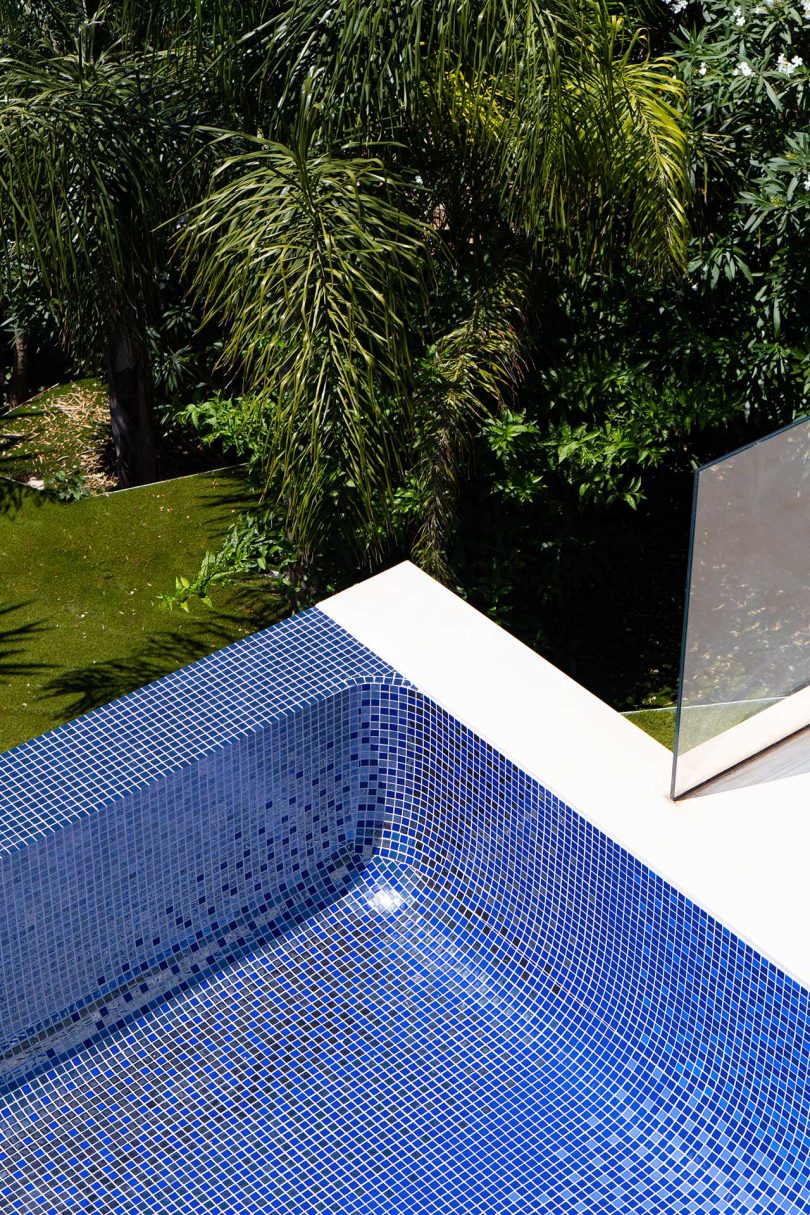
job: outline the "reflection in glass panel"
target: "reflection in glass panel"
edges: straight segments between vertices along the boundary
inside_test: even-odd
[[[684,632],[672,792],[676,797],[810,724],[810,417],[698,470],[696,480],[686,622]]]

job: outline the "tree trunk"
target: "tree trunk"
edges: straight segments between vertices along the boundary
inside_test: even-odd
[[[153,386],[148,357],[143,344],[134,338],[118,333],[108,343],[107,364],[110,416],[117,459],[117,470],[120,487],[126,487],[148,483],[156,480],[155,432],[153,414]]]
[[[14,335],[14,349],[9,396],[9,404],[13,409],[21,405],[29,398],[29,381],[28,348],[25,336],[21,331],[16,331]]]

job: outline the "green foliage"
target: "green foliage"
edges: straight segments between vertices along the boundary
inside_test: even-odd
[[[400,516],[415,519],[417,525],[413,545],[413,558],[431,574],[449,581],[448,547],[455,531],[459,482],[468,467],[473,436],[482,419],[504,408],[522,376],[521,340],[523,323],[518,301],[525,297],[529,267],[515,262],[499,266],[496,273],[472,295],[466,316],[428,348],[420,364],[416,390],[415,461],[398,500]]]
[[[6,256],[1,287],[6,324],[26,332],[58,322],[75,355],[98,363],[111,327],[128,332],[146,349],[164,418],[245,463],[259,501],[169,598],[182,609],[232,577],[258,573],[286,602],[300,602],[406,553],[580,673],[601,627],[631,636],[639,663],[612,681],[647,692],[670,684],[673,650],[635,642],[657,611],[640,621],[633,603],[646,598],[675,621],[690,474],[694,465],[807,410],[810,397],[810,138],[807,127],[810,9],[791,0],[651,0],[644,10],[571,0],[338,0],[106,2],[88,9],[78,0],[0,0],[0,187]],[[600,653],[594,686],[611,665]]]
[[[48,308],[77,356],[98,363],[112,343],[127,339],[149,394],[154,381],[170,415],[183,395],[205,401],[217,387],[251,443],[239,440],[285,541],[297,548],[300,568],[333,568],[335,546],[361,564],[378,560],[388,544],[411,542],[420,560],[445,577],[459,495],[476,425],[510,401],[531,355],[532,336],[522,317],[545,269],[576,262],[607,267],[620,250],[655,273],[684,259],[687,133],[680,85],[667,58],[655,58],[641,26],[604,4],[454,1],[286,0],[281,5],[165,2],[144,8],[122,0],[87,8],[77,0],[0,3],[4,104],[0,113],[0,177],[8,282],[33,268]]]
[[[175,414],[178,422],[195,430],[203,442],[211,446],[220,446],[247,464],[254,477],[260,477],[263,466],[263,445],[267,427],[263,414],[265,405],[251,397],[234,397],[220,393],[189,404]]]
[[[77,501],[88,496],[89,492],[86,479],[83,473],[78,471],[70,472],[59,470],[53,474],[51,479],[45,482],[44,489],[55,497],[58,501],[65,502]]]
[[[678,0],[652,14],[659,46],[667,38],[678,76],[685,82],[690,115],[690,176],[694,190],[686,275],[656,282],[630,265],[550,276],[535,327],[535,362],[510,414],[487,422],[478,442],[475,480],[463,518],[455,571],[474,601],[616,703],[638,703],[672,686],[676,675],[679,610],[685,573],[691,468],[809,410],[810,287],[810,172],[807,112],[810,62],[808,11],[783,0],[746,5]]]
[[[165,237],[158,226],[177,209],[174,167],[188,156],[187,135],[178,120],[184,100],[183,73],[172,56],[156,61],[153,54],[121,56],[116,49],[89,60],[80,55],[49,53],[0,63],[5,97],[0,116],[0,182],[12,258],[35,263],[56,316],[80,354],[99,357],[113,323],[122,331],[141,335],[156,306],[155,267],[167,261]]]
[[[409,332],[413,322],[410,299],[420,294],[425,247],[430,230],[403,205],[407,186],[378,160],[328,157],[301,144],[292,148],[256,139],[248,151],[226,159],[215,173],[211,192],[192,214],[180,237],[193,287],[211,318],[222,318],[230,328],[226,354],[257,385],[256,406],[264,423],[265,481],[280,497],[290,538],[306,553],[320,548],[324,534],[331,447],[337,446],[346,475],[353,480],[356,527],[374,522],[397,469],[398,446],[391,428],[408,429],[407,400],[412,383]]]
[[[409,151],[421,147],[427,187],[438,187],[436,204],[452,207],[453,222],[466,226],[459,202],[483,203],[534,235],[548,229],[547,251],[553,256],[556,241],[570,239],[577,245],[605,241],[606,227],[621,217],[621,243],[648,260],[680,259],[686,230],[683,197],[685,162],[679,86],[666,60],[652,60],[640,27],[601,2],[585,5],[562,0],[547,6],[528,0],[470,2],[378,0],[291,0],[272,24],[266,71],[279,97],[279,109],[292,120],[304,89],[310,90],[328,139],[337,142],[362,130],[367,139],[399,139]]]
[[[224,356],[248,391],[235,410],[264,460],[253,467],[280,535],[298,549],[301,566],[328,582],[341,565],[372,563],[393,546],[410,546],[420,563],[446,579],[459,500],[477,426],[512,400],[531,357],[534,334],[523,318],[549,266],[610,265],[620,250],[655,274],[684,258],[687,126],[670,60],[654,58],[640,28],[602,5],[559,4],[552,10],[519,0],[507,6],[444,3],[327,5],[324,0],[291,0],[252,35],[258,96],[264,99],[262,135],[221,133],[212,145],[221,157],[207,196],[185,216],[177,241],[192,288],[210,324],[225,328]],[[255,419],[245,419],[245,400],[252,402]]]
[[[728,168],[728,133],[701,111],[693,122],[685,102],[693,81],[680,50],[607,0],[506,0],[327,0],[135,4],[117,0],[87,9],[77,0],[0,3],[4,105],[0,118],[0,180],[9,275],[32,266],[43,299],[77,354],[98,361],[112,330],[138,341],[165,417],[245,462],[260,501],[170,599],[182,609],[228,578],[258,571],[301,600],[406,552],[446,581],[465,580],[493,611],[508,611],[523,576],[549,575],[555,589],[581,519],[600,509],[619,510],[642,503],[647,478],[672,464],[690,466],[689,435],[729,411],[714,390],[704,407],[686,407],[680,384],[697,324],[695,306],[668,350],[661,317],[676,314],[690,294],[678,281],[688,256],[687,203],[715,164]],[[716,254],[719,276],[733,288],[760,272],[735,233]],[[718,334],[701,351],[734,367],[735,349]],[[787,170],[774,164],[772,201]]]
[[[293,544],[281,537],[270,515],[259,513],[247,513],[231,528],[218,549],[206,551],[199,569],[193,579],[182,576],[176,577],[174,594],[160,596],[159,601],[170,611],[177,607],[188,613],[192,602],[198,600],[210,608],[214,606],[210,597],[213,587],[230,584],[241,577],[254,578],[258,575],[271,580],[273,594],[279,603],[294,609],[300,600],[306,601],[308,589],[301,579],[299,556]]]
[[[705,308],[708,330],[736,345],[736,359],[726,388],[745,411],[772,424],[788,420],[808,408],[807,354],[810,349],[810,285],[806,252],[810,235],[810,143],[806,132],[810,79],[805,61],[810,61],[810,37],[805,6],[783,0],[730,7],[715,0],[687,4],[676,40],[678,65],[688,83],[696,127],[695,176],[703,185],[690,256],[697,306]]]

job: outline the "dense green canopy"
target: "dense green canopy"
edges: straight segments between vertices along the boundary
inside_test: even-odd
[[[807,408],[810,360],[807,238],[810,173],[806,95],[807,13],[788,0],[732,7],[717,0],[652,0],[643,7],[600,0],[250,0],[169,0],[144,7],[125,0],[1,0],[0,192],[5,236],[2,290],[6,323],[18,341],[47,314],[76,360],[106,374],[122,484],[154,476],[154,427],[182,424],[244,458],[264,500],[180,596],[186,598],[235,573],[263,568],[301,597],[407,552],[535,642],[554,649],[554,625],[610,567],[651,569],[647,541],[626,522],[633,506],[650,536],[678,527],[691,465]],[[670,538],[663,540],[665,574],[648,578],[672,604]]]
[[[426,3],[292,1],[287,4],[161,4],[147,10],[128,3],[75,4],[48,0],[38,5],[4,3],[0,17],[7,52],[1,63],[0,186],[4,202],[9,280],[22,263],[36,265],[44,294],[69,343],[83,356],[106,364],[121,473],[127,483],[152,476],[150,331],[159,325],[167,289],[191,302],[203,322],[222,329],[225,361],[238,374],[242,392],[234,408],[263,418],[261,465],[269,499],[290,540],[309,561],[335,540],[334,511],[347,521],[342,538],[358,551],[377,550],[390,530],[394,490],[411,468],[420,470],[423,555],[440,566],[451,515],[442,496],[452,481],[471,421],[500,403],[522,372],[520,321],[540,278],[555,264],[607,265],[619,254],[658,273],[685,258],[687,169],[682,90],[669,61],[652,59],[644,32],[600,2]]]

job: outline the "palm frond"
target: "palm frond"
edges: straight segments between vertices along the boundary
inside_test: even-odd
[[[512,255],[474,296],[468,316],[435,343],[424,363],[416,398],[417,432],[415,477],[421,516],[412,551],[413,559],[425,570],[443,581],[450,580],[449,550],[455,531],[460,482],[465,473],[476,425],[505,406],[522,378],[524,363],[521,350],[524,300],[530,275],[527,257]]]
[[[158,225],[176,210],[182,194],[176,172],[190,161],[189,128],[177,120],[184,107],[184,73],[172,55],[145,58],[102,56],[91,65],[74,56],[51,55],[30,63],[6,59],[0,65],[6,97],[0,112],[0,185],[8,253],[28,256],[37,266],[61,322],[91,346],[90,332],[104,328],[105,318],[114,317],[123,330],[142,327],[155,281],[155,266],[165,261],[165,240]]]
[[[327,432],[341,447],[347,471],[354,483],[358,519],[370,520],[378,515],[379,497],[388,493],[408,426],[407,405],[412,380],[410,335],[412,303],[422,294],[429,229],[403,207],[406,187],[374,159],[336,159],[307,148],[304,142],[293,148],[254,138],[246,150],[228,158],[217,171],[210,195],[192,212],[179,240],[195,291],[209,316],[229,324],[228,358],[248,371],[262,398],[273,400],[267,484],[278,480],[291,531],[302,539],[312,534],[316,512],[322,508],[322,448]]]
[[[460,164],[445,165],[447,175],[481,159],[487,176],[498,183],[507,219],[525,232],[536,233],[549,251],[608,247],[611,230],[633,255],[659,266],[683,263],[686,234],[687,155],[683,89],[668,59],[653,59],[639,29],[615,14],[606,0],[583,4],[575,0],[430,0],[290,0],[272,21],[264,68],[266,87],[277,103],[276,114],[294,116],[302,92],[309,90],[325,136],[337,142],[361,130],[365,139],[401,137],[411,145],[428,135],[436,142],[435,163],[463,131]],[[490,166],[494,140],[500,142],[501,164]]]
[[[590,263],[619,249],[657,269],[684,265],[687,234],[688,158],[683,86],[674,75],[672,62],[665,58],[653,59],[640,32],[629,29],[602,4],[596,3],[561,21],[539,23],[532,50],[536,63],[524,61],[514,81],[508,128],[504,133],[502,178],[505,212],[522,231],[537,233],[547,256],[558,259],[573,252]]]

